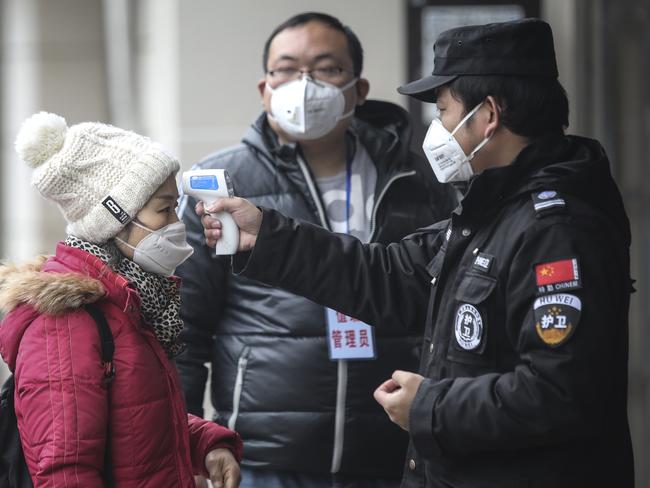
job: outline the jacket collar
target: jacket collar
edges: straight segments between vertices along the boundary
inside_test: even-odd
[[[510,200],[524,193],[529,193],[537,188],[542,189],[550,189],[557,184],[557,178],[547,178],[542,182],[533,177],[545,168],[561,160],[568,147],[569,139],[564,136],[550,135],[533,142],[524,148],[508,166],[490,168],[475,176],[470,180],[465,195],[455,213],[461,213],[467,216],[479,217],[496,210],[502,202]]]
[[[106,297],[124,310],[128,308],[132,301],[139,299],[137,293],[128,280],[115,272],[99,258],[85,251],[68,246],[61,242],[57,246],[55,255],[48,258],[41,257],[31,263],[21,266],[8,265],[0,268],[0,307],[6,314],[22,304],[28,304],[39,313],[56,315]]]
[[[126,279],[116,273],[100,259],[80,249],[73,248],[59,242],[55,256],[48,257],[42,256],[22,266],[8,265],[0,267],[0,309],[7,314],[0,326],[0,353],[13,372],[19,345],[25,332],[33,320],[42,315],[58,315],[106,297],[124,310],[128,309],[133,302],[139,303],[139,296]]]
[[[524,148],[509,166],[489,169],[474,177],[470,182],[467,193],[454,213],[463,215],[473,220],[478,220],[499,210],[505,203],[525,195],[546,190],[554,190],[566,195],[571,195],[587,203],[607,217],[613,226],[617,228],[628,246],[630,239],[629,221],[626,215],[622,198],[611,174],[609,161],[602,146],[596,140],[575,136],[567,136],[559,134],[540,138]]]

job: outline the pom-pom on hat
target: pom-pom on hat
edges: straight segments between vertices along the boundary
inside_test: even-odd
[[[68,127],[64,118],[53,113],[41,112],[33,115],[23,122],[15,143],[16,150],[21,159],[34,170],[31,183],[43,196],[58,205],[68,223],[67,233],[91,242],[101,244],[112,238],[134,217],[169,176],[175,174],[180,168],[179,162],[160,145],[143,136],[105,124],[87,122]]]

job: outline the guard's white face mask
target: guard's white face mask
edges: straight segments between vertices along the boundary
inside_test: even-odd
[[[454,135],[473,114],[483,105],[482,101],[468,113],[451,132],[444,128],[439,118],[434,118],[423,141],[423,150],[438,180],[442,183],[457,181],[467,181],[474,174],[470,162],[478,151],[489,141],[491,136],[483,139],[467,157]]]
[[[303,76],[302,78],[284,83],[276,88],[266,85],[267,89],[271,92],[271,112],[270,116],[286,134],[297,140],[311,140],[320,138],[329,133],[337,124],[341,120],[353,115],[354,109],[344,114],[345,104],[344,92],[356,83],[356,78],[342,87],[318,80],[314,80],[308,76]]]
[[[193,254],[194,250],[187,242],[185,224],[181,221],[170,224],[158,230],[152,230],[132,220],[133,224],[150,232],[147,236],[142,239],[135,247],[116,237],[117,240],[134,251],[133,261],[146,271],[152,273],[167,276],[173,275],[176,268]]]

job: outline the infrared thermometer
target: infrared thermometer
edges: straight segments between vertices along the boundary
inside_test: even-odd
[[[182,175],[182,187],[183,193],[203,202],[207,207],[218,198],[223,197],[234,197],[234,192],[233,187],[227,171],[222,169],[202,169],[184,172]],[[236,253],[239,245],[239,229],[230,213],[225,211],[210,215],[220,221],[222,225],[222,234],[216,245],[215,250],[216,255],[231,255]]]

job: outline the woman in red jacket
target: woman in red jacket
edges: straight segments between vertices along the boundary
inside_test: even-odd
[[[184,347],[177,340],[182,324],[179,314],[179,279],[173,276],[174,269],[193,252],[185,241],[185,231],[175,212],[178,194],[174,178],[180,164],[161,147],[140,135],[98,123],[83,123],[68,128],[63,117],[40,112],[25,121],[15,144],[20,157],[34,169],[32,184],[43,196],[59,205],[68,223],[66,240],[58,244],[55,255],[22,267],[6,266],[0,269],[0,305],[6,316],[0,327],[0,353],[16,376],[15,408],[26,461],[35,487],[100,487],[109,476],[117,487],[194,487],[194,474],[208,477],[216,487],[237,488],[242,444],[237,433],[186,413],[173,359]],[[114,337],[114,380],[106,384],[99,333],[91,316],[81,307],[92,302],[104,313]]]

